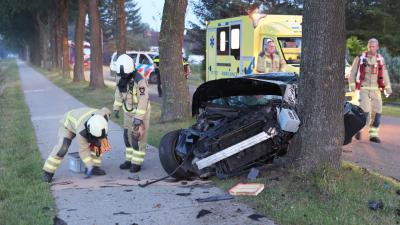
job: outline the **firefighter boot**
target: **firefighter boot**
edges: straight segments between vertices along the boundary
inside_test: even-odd
[[[99,176],[106,175],[106,172],[99,167],[97,166],[93,166],[92,174],[95,175]]]
[[[139,165],[132,163],[130,168],[130,172],[133,173],[139,172],[141,169],[141,165]]]
[[[49,183],[51,182],[54,175],[55,174],[45,171],[43,171],[43,175],[42,180],[45,182]]]
[[[131,168],[131,162],[130,161],[126,161],[119,166],[121,168],[119,169],[126,170]]]
[[[377,143],[381,143],[381,139],[380,141],[379,137],[370,137],[370,141],[373,142]]]

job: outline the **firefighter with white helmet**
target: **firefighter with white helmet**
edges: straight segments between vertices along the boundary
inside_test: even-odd
[[[132,174],[141,170],[141,166],[144,162],[146,146],[147,132],[149,128],[150,110],[150,106],[147,80],[139,73],[135,71],[134,63],[132,58],[125,54],[121,54],[117,60],[117,87],[115,93],[115,99],[113,107],[114,114],[118,119],[121,106],[124,111],[124,131],[123,136],[126,148],[125,155],[125,162],[120,165],[120,169],[129,169]]]
[[[105,171],[100,168],[101,162],[103,157],[103,153],[110,150],[110,146],[107,138],[108,130],[108,121],[110,117],[110,110],[106,108],[99,109],[87,108],[78,108],[70,111],[66,113],[60,123],[58,134],[59,138],[58,143],[53,149],[46,161],[43,167],[43,180],[46,182],[51,182],[55,172],[66,154],[73,139],[76,137],[79,145],[79,155],[86,167],[86,176],[89,177],[92,175],[106,175]]]
[[[349,84],[352,91],[359,90],[360,98],[359,97],[360,106],[366,114],[367,118],[373,115],[373,119],[370,125],[369,133],[370,141],[380,143],[379,134],[380,119],[382,111],[382,105],[381,90],[387,98],[392,92],[388,72],[382,55],[378,54],[379,44],[377,39],[373,38],[368,41],[368,51],[364,52],[359,56],[354,59],[349,80]],[[355,138],[360,140],[360,133],[358,133]]]

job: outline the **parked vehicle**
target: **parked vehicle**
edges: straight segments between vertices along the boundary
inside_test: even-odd
[[[199,86],[193,96],[192,107],[192,114],[197,117],[196,123],[187,129],[176,130],[166,134],[160,142],[159,155],[162,166],[167,173],[178,179],[188,179],[194,176],[207,177],[211,175],[216,175],[220,178],[224,178],[242,173],[252,167],[270,162],[277,156],[284,155],[288,149],[289,141],[297,131],[300,123],[296,110],[297,75],[293,73],[270,73],[264,74],[244,76],[237,78],[220,79],[209,81]],[[359,107],[346,103],[345,112],[345,144],[349,143],[353,135],[365,125],[366,119],[363,112]]]
[[[149,80],[150,83],[155,83],[157,82],[157,78],[154,72],[153,60],[156,55],[157,57],[158,53],[157,52],[153,52],[131,51],[127,51],[126,55],[127,53],[134,61],[136,70]],[[111,57],[110,66],[110,70],[111,76],[115,76],[117,68],[116,67],[117,56],[116,52],[114,52]]]

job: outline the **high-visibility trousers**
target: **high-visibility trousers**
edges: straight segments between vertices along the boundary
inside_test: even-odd
[[[126,161],[129,161],[137,165],[142,165],[144,161],[146,150],[148,132],[149,128],[150,114],[151,109],[150,104],[149,104],[144,117],[143,121],[145,128],[144,135],[143,139],[138,142],[139,149],[134,149],[132,146],[131,140],[130,136],[132,132],[134,116],[130,113],[125,112],[124,115],[124,129],[128,130],[127,134],[128,134],[129,145],[126,145],[126,150],[125,155]]]
[[[46,161],[42,169],[50,173],[54,173],[61,163],[64,157],[68,151],[68,146],[63,145],[65,139],[72,140],[76,135],[70,131],[63,126],[60,126],[58,133],[58,143],[54,147]],[[88,152],[86,147],[84,148],[79,148],[79,155],[81,159],[84,163],[86,167],[100,166],[102,161],[103,156],[101,154],[98,158],[93,151]],[[78,140],[78,146],[86,146],[90,143],[84,140]],[[83,152],[82,149],[86,149]]]

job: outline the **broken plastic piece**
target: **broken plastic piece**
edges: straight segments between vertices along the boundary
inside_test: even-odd
[[[253,167],[253,169],[252,167],[247,177],[249,180],[255,180],[257,177],[259,173],[259,170]]]
[[[261,221],[259,219],[263,218],[266,216],[259,214],[252,214],[247,217],[249,218],[256,221]]]
[[[233,196],[232,196],[228,194],[223,194],[225,195],[218,195],[212,196],[205,198],[197,198],[196,201],[200,202],[198,203],[209,202],[217,201],[228,200],[233,199]]]
[[[199,211],[198,215],[196,217],[197,219],[202,217],[208,214],[213,213],[211,211],[202,209],[203,210]]]
[[[368,203],[368,207],[372,210],[383,209],[384,205],[384,203],[380,200],[378,201],[374,200],[370,200]]]
[[[256,183],[239,183],[233,187],[230,190],[229,188],[229,193],[232,195],[248,195],[255,196],[259,194],[264,188],[264,184]]]

